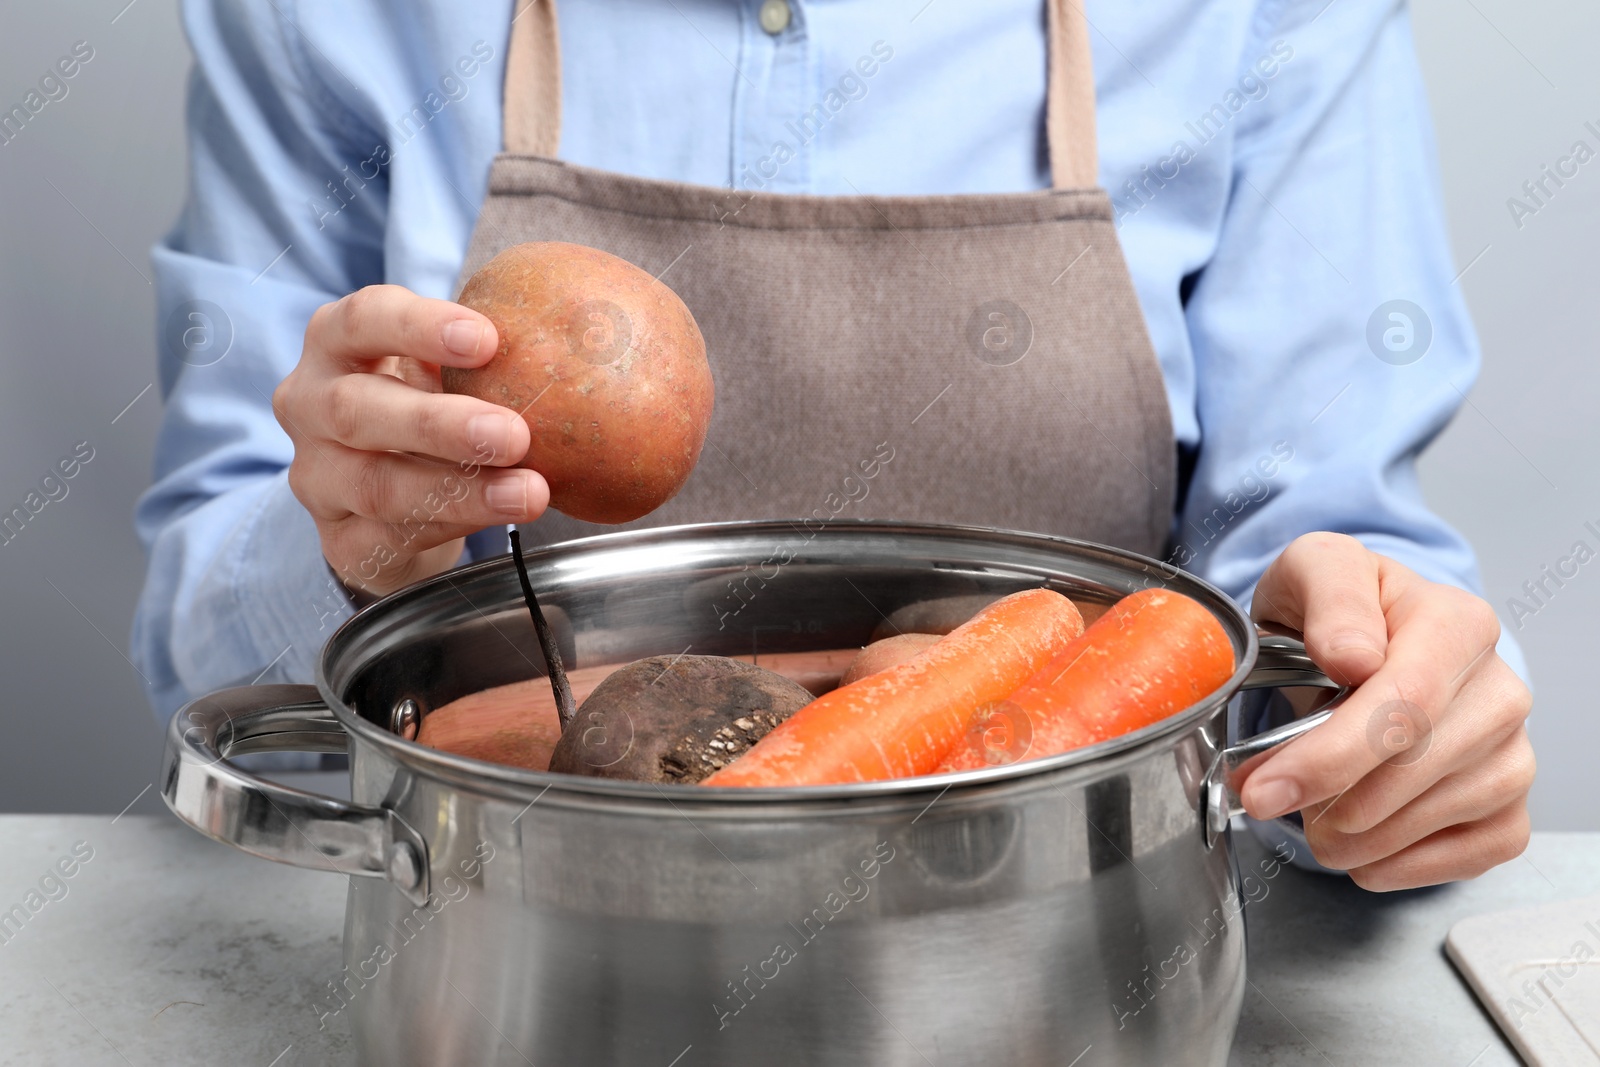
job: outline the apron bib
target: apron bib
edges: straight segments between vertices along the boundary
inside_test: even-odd
[[[1094,92],[1084,12],[1069,0],[1047,0],[1050,56],[1046,125],[1053,189],[1023,194],[890,197],[765,194],[631,177],[559,162],[560,54],[553,0],[533,0],[512,23],[505,82],[503,151],[495,160],[460,280],[517,242],[559,240],[602,248],[662,278],[688,305],[704,336],[716,389],[713,421],[698,466],[680,493],[651,515],[620,527],[593,525],[551,511],[523,532],[535,546],[618,529],[736,519],[828,520],[874,518],[970,524],[1075,537],[1160,556],[1167,545],[1172,520],[1175,448],[1165,388],[1115,231],[1109,197],[1096,184]]]

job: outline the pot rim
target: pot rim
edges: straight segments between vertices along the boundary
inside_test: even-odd
[[[776,805],[966,790],[1106,761],[1137,748],[1156,748],[1162,740],[1183,735],[1220,710],[1238,692],[1256,664],[1259,648],[1256,627],[1240,606],[1217,587],[1177,567],[1131,551],[1064,536],[967,525],[872,519],[833,519],[814,532],[817,539],[866,530],[1064,548],[1079,557],[1096,557],[1132,575],[1143,572],[1162,576],[1157,584],[1193,596],[1215,614],[1236,643],[1236,669],[1227,682],[1202,700],[1137,731],[1054,756],[968,771],[864,782],[784,787],[709,788],[696,784],[658,784],[529,770],[452,754],[404,738],[358,715],[335,690],[330,677],[339,657],[373,625],[455,579],[511,568],[509,556],[483,560],[416,582],[364,608],[337,629],[318,654],[314,682],[325,703],[351,737],[379,746],[390,758],[418,772],[472,786],[538,798],[551,791],[696,804]],[[601,534],[544,545],[523,554],[529,569],[594,549],[625,549],[657,544],[692,543],[709,533],[792,533],[802,520],[789,520],[737,520],[658,527]]]

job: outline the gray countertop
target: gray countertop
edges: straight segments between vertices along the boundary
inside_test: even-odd
[[[349,1034],[337,1019],[319,1031],[313,998],[339,970],[344,886],[338,877],[271,864],[209,841],[168,817],[0,816],[0,913],[39,891],[41,905],[19,931],[0,930],[0,1064],[143,1067],[147,1065],[240,1064],[267,1067],[354,1063]],[[1246,909],[1249,939],[1249,983],[1233,1058],[1236,1065],[1440,1064],[1477,1067],[1518,1062],[1442,953],[1443,938],[1454,921],[1470,915],[1600,892],[1600,834],[1537,834],[1526,856],[1467,884],[1386,896],[1369,895],[1342,880],[1289,869],[1263,885]],[[1238,835],[1242,863],[1266,854],[1248,835]],[[56,865],[64,856],[74,875],[63,880]]]

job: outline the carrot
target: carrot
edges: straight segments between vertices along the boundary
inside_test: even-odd
[[[1023,759],[1043,758],[1132,732],[1190,706],[1221,687],[1235,671],[1232,645],[1221,625],[1209,611],[1190,597],[1163,589],[1148,589],[1124,597],[1003,703],[979,711],[966,743],[955,747],[939,768],[940,772],[972,769],[1014,761],[981,740],[983,730],[1032,731]]]
[[[864,781],[931,773],[961,736],[976,708],[1013,692],[1083,631],[1080,617],[1071,600],[1048,589],[1031,589],[1002,598],[908,661],[824,695],[791,716],[738,759],[700,784],[710,786],[786,786]]]

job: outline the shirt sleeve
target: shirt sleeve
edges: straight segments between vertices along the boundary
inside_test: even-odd
[[[1276,72],[1265,97],[1243,109],[1236,122],[1231,189],[1212,259],[1191,280],[1185,314],[1196,367],[1196,406],[1202,436],[1175,534],[1175,560],[1246,602],[1266,567],[1296,535],[1319,530],[1345,532],[1430,579],[1482,593],[1475,558],[1464,538],[1425,505],[1417,478],[1416,459],[1461,407],[1480,367],[1477,341],[1459,288],[1446,231],[1431,123],[1404,4],[1293,5],[1277,24],[1263,24],[1247,55],[1274,56]],[[1527,673],[1515,641],[1503,636],[1500,652],[1519,673]]]
[[[194,0],[184,5],[184,25],[196,61],[188,92],[189,195],[177,226],[152,253],[158,294],[160,370],[166,406],[157,446],[154,483],[137,505],[136,526],[150,559],[131,639],[133,657],[150,682],[158,717],[211,688],[255,681],[309,680],[315,655],[334,626],[352,611],[323,559],[314,524],[289,491],[286,474],[293,447],[271,414],[271,392],[298,361],[306,325],[315,307],[381,277],[385,186],[381,174],[366,180],[358,195],[330,199],[329,189],[376,139],[325,90],[298,49],[303,46],[282,5],[225,0]]]

